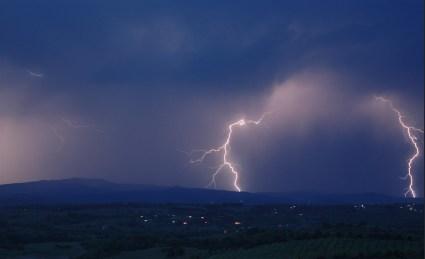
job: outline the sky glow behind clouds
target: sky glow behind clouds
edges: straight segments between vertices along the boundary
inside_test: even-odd
[[[243,171],[240,181],[242,188],[249,191],[294,191],[355,192],[374,191],[402,196],[405,183],[399,177],[405,174],[405,162],[412,150],[391,112],[373,102],[373,95],[383,95],[392,99],[408,117],[409,123],[423,129],[424,66],[423,61],[423,1],[299,1],[281,3],[217,2],[213,5],[194,1],[179,5],[174,2],[130,2],[126,5],[92,1],[55,2],[41,1],[1,1],[0,9],[0,66],[0,183],[50,178],[81,177],[98,177],[118,181],[165,185],[204,186],[210,176],[208,166],[189,165],[187,156],[177,151],[221,145],[227,124],[242,117],[256,118],[269,109],[275,111],[264,127],[240,131],[234,139],[231,155]],[[95,127],[105,133],[100,134],[95,130],[75,130],[61,124],[62,118]],[[66,142],[58,153],[58,139],[50,129],[55,125],[62,128]],[[423,156],[416,170],[419,182],[423,182]],[[224,174],[218,186],[231,189]],[[423,186],[418,186],[419,194],[423,196]]]

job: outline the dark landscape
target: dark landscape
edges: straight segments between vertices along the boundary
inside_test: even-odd
[[[7,258],[424,258],[423,217],[423,199],[404,199],[375,194],[337,196],[333,195],[295,194],[262,194],[168,187],[117,184],[101,180],[87,179],[69,179],[63,180],[33,182],[0,186],[1,207],[0,222],[2,229],[0,233],[0,258]]]
[[[424,259],[425,121],[424,0],[211,0],[207,1],[193,0],[0,0],[0,259],[385,259]]]

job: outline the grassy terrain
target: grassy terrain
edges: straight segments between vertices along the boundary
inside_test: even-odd
[[[423,205],[403,204],[368,206],[364,207],[355,205],[337,206],[278,205],[246,206],[238,204],[204,205],[165,204],[161,205],[119,204],[104,205],[27,207],[3,208],[0,212],[0,258],[73,258],[77,259],[94,258],[233,258],[419,258],[424,258]]]
[[[419,252],[422,244],[418,242],[406,241],[401,242],[396,240],[388,241],[384,240],[350,239],[346,239],[324,238],[326,239],[304,240],[299,240],[282,243],[261,246],[249,249],[242,249],[212,256],[211,259],[223,259],[244,258],[248,259],[253,258],[271,259],[272,258],[322,258],[363,258],[367,257],[374,258],[400,258],[401,255],[407,255],[411,258],[422,258],[423,254]]]

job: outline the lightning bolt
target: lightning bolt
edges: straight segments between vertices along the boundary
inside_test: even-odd
[[[70,128],[75,129],[92,129],[99,133],[103,133],[105,132],[101,130],[92,125],[86,124],[81,124],[65,118],[60,118],[60,122],[64,125]],[[65,137],[63,133],[63,130],[60,130],[58,126],[52,125],[50,128],[59,141],[59,145],[57,151],[61,151],[66,141],[65,142]]]
[[[228,129],[226,138],[224,144],[216,148],[212,148],[207,150],[194,150],[189,153],[190,157],[197,153],[202,153],[197,159],[191,159],[189,163],[202,163],[206,157],[215,153],[222,153],[222,162],[217,168],[213,174],[211,180],[207,186],[212,186],[216,187],[216,177],[223,169],[228,168],[234,176],[233,185],[238,192],[242,192],[238,182],[239,178],[239,173],[234,162],[229,159],[229,155],[231,148],[231,139],[233,134],[236,127],[242,127],[250,125],[259,125],[263,120],[268,113],[264,113],[258,120],[252,120],[240,119],[228,125],[227,128]]]
[[[420,133],[424,134],[423,130],[406,124],[403,114],[394,106],[391,100],[379,96],[375,96],[375,100],[388,104],[390,108],[396,115],[399,123],[402,128],[407,134],[411,144],[414,148],[414,152],[408,160],[407,167],[407,174],[403,179],[409,179],[409,185],[406,192],[403,194],[407,197],[408,193],[414,198],[416,198],[416,193],[414,188],[413,165],[415,161],[420,154],[420,150],[419,146],[417,142],[418,138],[414,133]]]
[[[44,74],[40,73],[32,72],[34,71],[27,70],[28,74],[33,77],[43,78],[44,76]]]
[[[59,131],[57,127],[53,126],[51,126],[51,129],[54,135],[58,138],[59,142],[59,147],[58,145],[57,150],[58,152],[61,151],[63,146],[64,146],[65,142],[65,138]]]
[[[100,133],[104,133],[105,132],[92,125],[88,124],[81,124],[68,119],[62,118],[61,117],[61,121],[66,125],[71,128],[78,129],[82,129],[91,128],[96,131]]]

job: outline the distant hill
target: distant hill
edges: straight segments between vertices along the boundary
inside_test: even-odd
[[[332,194],[308,193],[254,193],[192,188],[170,187],[164,187],[130,184],[120,184],[98,179],[88,179],[72,178],[74,179],[54,180],[46,180],[22,183],[0,185],[0,206],[33,205],[66,204],[114,203],[236,203],[259,204],[281,203],[314,204],[382,204],[412,202],[423,203],[423,199],[414,199],[388,196],[374,193],[336,195]]]

